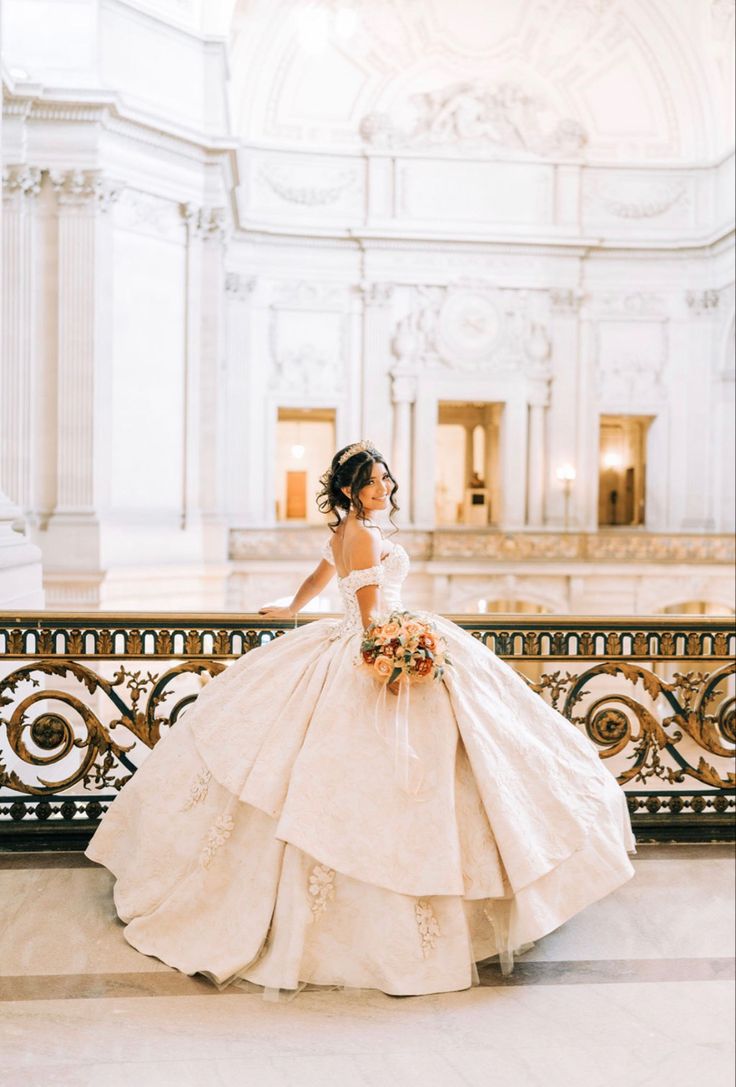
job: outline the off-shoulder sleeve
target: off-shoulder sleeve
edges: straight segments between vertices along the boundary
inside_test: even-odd
[[[321,558],[334,567],[335,563],[334,556],[331,545],[331,541],[332,537],[330,536],[326,541],[320,553]]]
[[[373,585],[382,586],[384,575],[384,569],[381,563],[367,568],[352,570],[342,581],[342,586],[354,592],[368,585]]]

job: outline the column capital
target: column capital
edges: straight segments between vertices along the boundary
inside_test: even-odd
[[[17,195],[24,197],[33,197],[38,196],[41,190],[42,178],[42,172],[40,168],[23,164],[4,166],[2,173],[2,180],[3,196],[6,198]]]
[[[199,237],[204,240],[211,239],[224,242],[227,236],[227,220],[225,207],[217,206],[199,205],[193,202],[185,202],[180,205],[180,211],[183,218],[190,238]]]
[[[585,297],[584,292],[576,288],[554,288],[549,291],[549,296],[552,313],[560,315],[574,316],[579,312]]]
[[[417,376],[412,372],[408,372],[401,369],[398,369],[391,372],[392,386],[392,400],[394,404],[399,404],[403,403],[410,404],[416,400],[417,392]]]
[[[685,295],[685,299],[689,312],[697,317],[708,316],[714,315],[718,311],[720,300],[720,295],[719,291],[712,289],[705,289],[703,290],[688,290]]]
[[[225,292],[227,297],[233,301],[245,302],[252,296],[256,289],[258,281],[256,277],[245,276],[239,273],[232,272],[228,272],[225,277]]]
[[[359,290],[366,306],[388,306],[392,300],[395,289],[395,284],[388,282],[364,282],[359,285]]]
[[[118,200],[124,188],[123,183],[103,176],[99,171],[75,169],[67,170],[49,170],[48,176],[60,206],[78,206],[93,205],[103,213],[108,212]]]

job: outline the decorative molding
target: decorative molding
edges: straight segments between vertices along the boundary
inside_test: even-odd
[[[409,530],[402,533],[401,539],[415,562],[429,562],[474,559],[514,563],[519,561],[612,563],[693,564],[722,565],[730,568],[736,560],[736,544],[731,534],[673,534],[618,530],[608,532],[530,532],[474,531],[466,527],[456,530],[451,528],[422,532]],[[323,531],[318,528],[285,528],[275,529],[231,529],[229,559],[242,561],[259,560],[310,561],[322,545]],[[595,576],[595,570],[591,567],[588,575]]]
[[[590,300],[590,308],[603,315],[610,316],[619,315],[628,318],[660,316],[667,316],[667,302],[663,295],[649,291],[610,291],[593,295]]]
[[[242,302],[246,301],[251,297],[257,286],[257,281],[256,277],[252,277],[244,276],[238,273],[228,272],[225,277],[225,292],[227,297],[234,301]]]
[[[720,299],[720,291],[712,289],[707,289],[703,290],[688,290],[686,293],[686,303],[691,313],[696,316],[706,316],[715,314],[719,307]]]
[[[37,167],[24,164],[5,166],[2,172],[2,188],[4,197],[18,194],[23,197],[38,196],[41,191],[43,171]]]
[[[535,346],[539,346],[540,337],[544,336],[549,347],[548,333],[538,330],[533,333],[528,313],[528,292],[451,285],[447,287],[420,286],[413,289],[413,308],[397,322],[392,342],[392,351],[404,366],[428,368],[445,367],[459,371],[472,372],[480,370],[507,371],[520,371],[534,365],[526,351],[533,334]]]
[[[274,374],[270,384],[272,389],[287,394],[291,397],[299,395],[309,398],[318,395],[330,395],[341,394],[343,390],[343,377],[338,360],[331,357],[312,342],[305,342],[300,346],[283,350],[274,358]]]
[[[562,315],[575,315],[579,312],[585,296],[582,291],[576,288],[553,288],[548,293],[552,313]]]
[[[217,206],[199,206],[190,201],[180,205],[181,214],[190,237],[199,237],[205,240],[212,239],[218,241],[224,241],[227,236],[227,229],[226,208]]]
[[[409,102],[414,112],[413,123],[406,128],[396,124],[387,113],[374,112],[364,116],[359,125],[359,133],[366,144],[375,148],[472,147],[501,151],[510,149],[540,156],[579,156],[587,145],[588,136],[582,125],[572,118],[557,117],[551,128],[543,128],[541,118],[551,113],[548,104],[540,97],[529,92],[518,84],[509,82],[493,87],[476,81],[454,83],[436,90],[410,95]]]
[[[293,172],[284,167],[277,168],[264,166],[260,171],[260,176],[270,190],[285,202],[308,207],[328,206],[337,202],[343,194],[353,186],[357,176],[355,170],[339,171],[330,178],[326,177],[324,183],[320,185],[298,184]]]
[[[629,198],[621,197],[622,186],[600,186],[596,191],[597,202],[614,217],[624,219],[643,219],[660,217],[681,203],[685,206],[687,189],[684,184],[675,182],[653,184],[648,182],[643,185],[635,185],[636,195]],[[626,184],[622,189],[626,192]]]
[[[667,325],[658,319],[624,321],[614,318],[602,320],[596,325],[598,394],[599,402],[607,408],[618,407],[636,408],[662,402],[666,394],[662,378],[667,359]]]
[[[361,284],[359,288],[366,306],[383,307],[390,305],[395,293],[395,284],[388,282],[370,282]]]
[[[321,309],[341,311],[345,309],[347,297],[347,286],[343,283],[338,284],[313,280],[282,281],[273,285],[272,302],[277,308],[287,308],[309,312]]]
[[[99,171],[74,168],[67,170],[52,169],[47,173],[60,205],[79,206],[92,203],[103,213],[109,212],[120,197],[124,188],[123,183],[106,178]]]

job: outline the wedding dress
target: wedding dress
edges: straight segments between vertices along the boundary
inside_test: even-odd
[[[398,779],[391,730],[398,700],[384,694],[380,721],[379,683],[356,662],[362,627],[356,591],[366,584],[377,584],[386,609],[399,608],[410,559],[401,545],[385,540],[380,565],[339,578],[345,617],[315,621],[244,655],[209,684],[168,735],[163,737],[106,813],[86,852],[115,875],[114,901],[131,945],[188,974],[203,973],[220,985],[244,979],[268,989],[296,990],[306,983],[371,988],[398,995],[461,990],[477,980],[476,962],[497,955],[506,963],[511,952],[543,936],[631,878],[634,844],[624,794],[602,763],[591,741],[535,694],[513,669],[453,623],[432,615],[452,660],[442,681],[411,685],[408,724],[410,750],[422,773],[421,787],[406,789]],[[323,556],[335,565],[328,540]]]

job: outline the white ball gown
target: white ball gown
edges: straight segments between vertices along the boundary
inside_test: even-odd
[[[462,990],[477,981],[476,962],[498,955],[505,964],[511,952],[545,935],[634,875],[628,854],[635,849],[624,795],[587,738],[533,692],[515,671],[471,636],[440,616],[432,616],[453,660],[442,681],[411,685],[407,738],[401,751],[392,744],[399,705],[356,661],[362,625],[355,591],[365,584],[378,584],[386,609],[401,608],[400,591],[410,563],[401,545],[385,540],[380,564],[339,579],[345,618],[317,620],[243,656],[204,688],[197,700],[123,788],[93,836],[86,855],[113,872],[115,906],[130,944],[187,974],[202,973],[220,985],[245,980],[272,990],[297,990],[305,984],[374,988],[396,996]],[[412,784],[400,778],[407,751],[411,751]],[[328,540],[323,557],[333,561]]]

